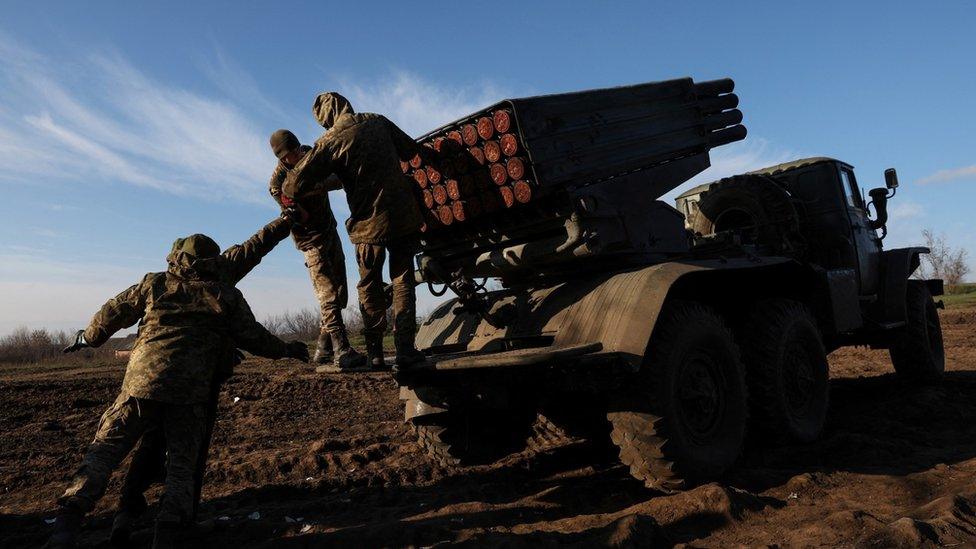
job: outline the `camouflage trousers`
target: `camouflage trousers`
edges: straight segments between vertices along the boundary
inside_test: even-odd
[[[321,331],[332,333],[345,330],[341,312],[348,304],[348,291],[344,256],[337,232],[333,230],[327,241],[307,250],[303,251],[315,293],[320,306],[321,320]]]
[[[146,508],[147,504],[144,493],[154,484],[166,481],[166,438],[162,428],[155,428],[145,432],[134,452],[122,486],[118,509],[140,512]],[[193,517],[195,518],[198,512],[202,492],[203,478],[206,470],[210,447],[216,422],[219,390],[212,395],[211,401],[207,403],[206,410],[207,415],[204,436],[200,446],[195,470],[194,483]]]
[[[386,312],[388,304],[384,289],[382,272],[387,253],[389,254],[389,269],[393,291],[393,313],[394,331],[398,345],[402,342],[407,342],[412,345],[413,337],[416,331],[416,300],[413,261],[417,247],[415,239],[411,238],[383,245],[363,243],[356,245],[357,262],[360,276],[360,280],[357,286],[364,324],[364,334],[368,337],[382,337],[387,327]]]
[[[73,505],[85,512],[90,511],[104,494],[111,475],[144,433],[157,429],[165,433],[167,458],[165,491],[161,501],[157,520],[172,521],[184,521],[192,517],[194,501],[194,476],[200,448],[206,429],[206,404],[182,405],[132,397],[123,393],[103,414],[94,438],[81,465],[59,502],[63,505]]]

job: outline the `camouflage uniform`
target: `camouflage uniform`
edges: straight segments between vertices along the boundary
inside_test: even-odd
[[[398,351],[412,349],[416,322],[414,279],[412,273],[412,258],[423,219],[411,186],[404,181],[399,162],[419,154],[426,156],[433,154],[418,144],[384,116],[371,113],[355,113],[346,99],[335,93],[326,93],[317,97],[313,110],[319,122],[328,130],[289,175],[283,189],[285,196],[302,200],[322,192],[322,182],[331,174],[336,174],[345,191],[351,214],[346,223],[351,242],[355,244],[361,280],[358,287],[368,342],[377,343],[386,327],[385,306],[381,272],[386,253],[390,254],[394,301],[394,326]]]
[[[165,478],[166,450],[166,435],[161,429],[152,429],[144,433],[135,450],[123,484],[119,505],[119,510],[140,513],[146,508],[144,493],[152,484]],[[283,218],[277,218],[266,225],[244,243],[232,246],[223,252],[220,273],[221,282],[234,286],[261,262],[263,257],[288,235],[291,224]],[[217,412],[217,401],[221,385],[233,372],[234,367],[240,362],[239,354],[234,346],[226,349],[226,357],[220,361],[216,377],[206,409],[207,428],[198,456],[195,481],[194,514],[199,503],[202,480]]]
[[[317,197],[301,202],[310,219],[303,225],[293,225],[292,236],[296,246],[305,255],[305,264],[309,271],[315,293],[320,306],[321,318],[321,329],[323,333],[334,333],[345,330],[341,313],[348,303],[348,293],[344,254],[336,227],[337,223],[332,212],[327,192],[323,192]],[[283,207],[281,193],[282,186],[291,170],[280,160],[270,178],[269,191],[273,198]],[[307,153],[312,148],[303,144],[300,151]]]
[[[162,429],[166,437],[167,461],[166,487],[157,522],[183,522],[192,515],[195,470],[200,447],[206,434],[206,404],[212,397],[212,387],[222,360],[226,360],[226,350],[234,345],[267,358],[280,358],[289,355],[289,345],[270,334],[255,319],[239,290],[220,281],[224,261],[212,240],[200,234],[176,241],[168,259],[170,266],[167,272],[147,274],[142,281],[109,300],[93,318],[83,335],[90,346],[100,346],[114,333],[141,320],[137,337],[126,370],[119,399],[105,412],[80,468],[60,501],[65,506],[88,512],[103,494],[111,474],[142,434],[152,429]]]

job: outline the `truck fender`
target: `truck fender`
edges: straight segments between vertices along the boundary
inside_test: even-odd
[[[554,351],[600,343],[603,353],[614,354],[633,370],[639,369],[659,315],[676,285],[708,289],[718,293],[730,291],[741,280],[748,281],[766,272],[771,278],[790,279],[791,273],[771,271],[796,264],[791,259],[779,257],[758,257],[673,261],[620,272],[590,275],[548,286],[538,286],[528,291],[504,290],[487,294],[490,314],[485,317],[459,307],[456,301],[446,303],[434,311],[421,327],[417,336],[417,346],[436,354],[463,352],[491,352],[505,349],[504,343],[534,340]],[[510,321],[502,324],[489,322],[491,314],[507,311]],[[719,272],[740,272],[738,277],[710,277]]]
[[[908,280],[920,265],[920,254],[931,252],[927,247],[910,247],[882,251],[880,262],[881,281],[875,315],[885,322],[905,322],[907,315],[905,302]],[[926,282],[934,295],[943,295],[941,280],[933,280]]]
[[[617,352],[634,370],[639,369],[661,312],[676,285],[688,279],[702,277],[702,283],[707,284],[708,273],[756,269],[791,263],[787,258],[772,257],[768,258],[744,258],[695,260],[665,263],[616,275],[595,288],[565,311],[557,328],[554,345],[559,347],[591,342],[602,342],[604,352]]]

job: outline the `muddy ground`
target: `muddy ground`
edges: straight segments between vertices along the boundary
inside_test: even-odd
[[[299,546],[357,545],[361,547],[456,544],[503,546],[575,544],[639,546],[681,544],[696,546],[763,545],[975,546],[976,539],[976,308],[944,311],[949,373],[941,387],[921,388],[900,383],[893,377],[886,353],[855,349],[832,355],[832,407],[823,437],[814,444],[781,448],[750,448],[726,479],[669,497],[646,490],[613,461],[598,461],[586,446],[569,440],[544,452],[525,452],[491,466],[453,472],[432,464],[414,445],[402,421],[396,386],[388,374],[316,375],[309,366],[291,362],[247,361],[225,388],[201,513],[215,525],[204,541],[210,547],[266,545]],[[102,362],[85,366],[0,367],[0,546],[40,545],[49,531],[53,502],[79,461],[100,414],[118,390],[123,364]],[[118,475],[84,531],[84,544],[105,545],[119,484]],[[135,537],[143,546],[151,540],[149,518]]]

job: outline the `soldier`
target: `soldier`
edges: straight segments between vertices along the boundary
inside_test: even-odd
[[[305,260],[320,307],[321,323],[318,345],[313,360],[320,365],[318,372],[338,372],[358,369],[366,365],[366,359],[349,344],[341,312],[348,304],[348,294],[344,255],[336,228],[337,224],[331,209],[327,191],[302,202],[304,222],[293,225],[292,234],[296,247],[305,255]],[[312,148],[301,144],[297,137],[288,130],[281,129],[274,132],[270,139],[271,148],[279,161],[271,177],[269,191],[282,208],[286,208],[280,191],[289,172]],[[329,184],[339,189],[334,179]]]
[[[424,355],[414,348],[416,324],[414,277],[412,263],[417,246],[422,217],[412,190],[404,181],[399,162],[419,154],[426,158],[432,152],[423,148],[384,116],[371,113],[355,113],[349,102],[340,94],[332,92],[319,95],[312,106],[315,117],[327,131],[291,172],[283,188],[283,196],[305,204],[329,188],[326,178],[332,174],[337,175],[345,192],[351,214],[346,223],[350,239],[355,246],[360,278],[357,288],[362,309],[368,357],[372,366],[383,364],[382,339],[386,326],[382,271],[387,253],[390,257],[390,274],[393,286],[394,330],[397,366],[406,367],[424,360]]]
[[[85,514],[91,510],[104,493],[111,474],[145,432],[159,428],[165,433],[167,457],[166,486],[156,521],[154,547],[176,545],[193,512],[194,475],[206,428],[207,404],[217,370],[227,350],[233,346],[273,359],[288,357],[308,361],[308,350],[303,342],[286,343],[271,334],[256,321],[240,291],[220,280],[224,262],[216,243],[208,237],[198,234],[174,241],[166,272],[152,273],[105,304],[66,352],[102,345],[113,334],[140,321],[138,335],[128,362],[119,398],[104,413],[83,462],[58,504],[60,508],[49,547],[73,546]]]
[[[145,512],[147,505],[144,493],[152,484],[165,478],[166,439],[161,429],[155,429],[145,433],[135,450],[123,483],[119,504],[112,526],[111,543],[118,545],[127,545],[134,521]],[[221,281],[233,287],[259,264],[262,258],[289,234],[293,217],[297,216],[297,211],[285,211],[282,216],[270,222],[242,244],[232,246],[221,254],[223,260],[220,272]],[[207,410],[207,431],[200,449],[195,481],[194,504],[194,519],[199,505],[203,476],[217,412],[218,397],[222,383],[232,375],[234,367],[242,360],[239,351],[232,347],[227,350],[218,368]]]

